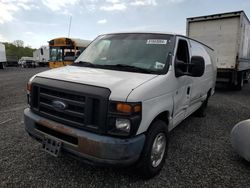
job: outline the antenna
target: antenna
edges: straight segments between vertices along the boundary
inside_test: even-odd
[[[70,35],[71,26],[72,16],[70,16],[70,17],[69,27],[68,34],[68,38]]]

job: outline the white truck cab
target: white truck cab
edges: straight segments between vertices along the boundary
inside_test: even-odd
[[[184,36],[164,33],[113,33],[99,36],[91,43],[72,65],[43,72],[32,77],[27,86],[29,108],[25,109],[24,114],[25,129],[30,136],[41,142],[44,150],[55,156],[62,152],[76,156],[90,163],[121,166],[136,164],[141,174],[145,177],[152,177],[160,171],[164,164],[168,142],[168,132],[194,112],[199,116],[204,116],[209,98],[214,92],[216,76],[216,67],[213,60],[213,50],[204,44]]]
[[[5,45],[1,43],[0,44],[0,69],[3,69],[4,68],[4,64],[5,64],[7,60],[6,59]]]

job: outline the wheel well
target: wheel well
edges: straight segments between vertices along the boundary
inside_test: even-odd
[[[161,120],[166,123],[167,127],[169,123],[169,112],[167,111],[163,111],[165,112],[162,112],[155,117],[154,119],[151,123],[147,130],[149,130],[151,126],[153,123],[154,122],[158,120]]]

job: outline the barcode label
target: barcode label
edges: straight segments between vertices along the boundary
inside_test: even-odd
[[[164,44],[162,45],[167,44],[168,41],[167,40],[157,39],[148,39],[147,42],[147,44]]]

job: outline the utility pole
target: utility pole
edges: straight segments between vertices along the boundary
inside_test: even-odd
[[[69,28],[68,33],[68,39],[70,37],[70,33],[71,27],[72,16],[70,16]]]

